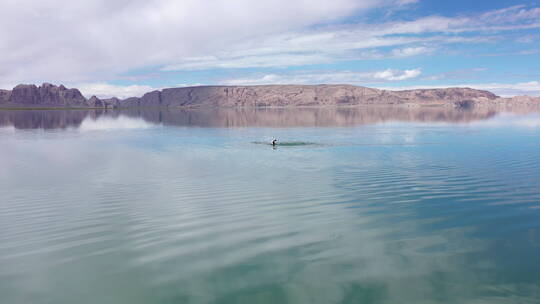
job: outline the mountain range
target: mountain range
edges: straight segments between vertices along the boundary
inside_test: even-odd
[[[142,107],[291,107],[326,106],[383,105],[434,105],[462,107],[489,105],[540,105],[540,97],[518,96],[510,98],[502,98],[488,91],[465,88],[422,89],[395,91],[377,89],[359,86],[347,85],[271,85],[249,86],[203,86],[168,88],[149,92],[140,97],[133,97],[121,100],[117,98],[101,99],[93,96],[87,100],[77,88],[68,88],[47,83],[43,83],[40,87],[32,84],[19,84],[11,90],[0,90],[0,108],[119,108]]]

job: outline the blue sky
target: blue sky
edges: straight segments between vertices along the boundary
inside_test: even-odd
[[[223,0],[81,1],[77,3],[55,0],[8,0],[0,5],[0,33],[4,38],[0,44],[0,87],[7,88],[18,83],[54,82],[80,88],[85,95],[134,97],[152,89],[193,85],[234,85],[342,83],[392,89],[461,86],[487,89],[504,96],[528,94],[540,97],[540,3],[536,1],[470,1],[386,0],[259,0]]]

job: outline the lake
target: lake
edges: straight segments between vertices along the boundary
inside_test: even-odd
[[[540,112],[529,110],[359,107],[351,108],[177,110],[173,109],[135,109],[120,111],[0,111],[0,303],[77,303],[539,303],[540,299]],[[276,148],[268,144],[274,138],[278,140]]]

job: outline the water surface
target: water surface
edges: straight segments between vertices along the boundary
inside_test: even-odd
[[[540,296],[540,113],[526,111],[502,112],[494,109],[460,110],[434,108],[354,108],[185,111],[174,109],[112,112],[94,111],[0,111],[0,303],[387,303],[538,303]],[[274,137],[286,145],[275,147],[266,144]]]

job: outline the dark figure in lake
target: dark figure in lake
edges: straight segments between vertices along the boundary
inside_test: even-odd
[[[275,139],[273,139],[272,142],[271,141],[273,147],[275,147],[277,144],[277,140]]]

